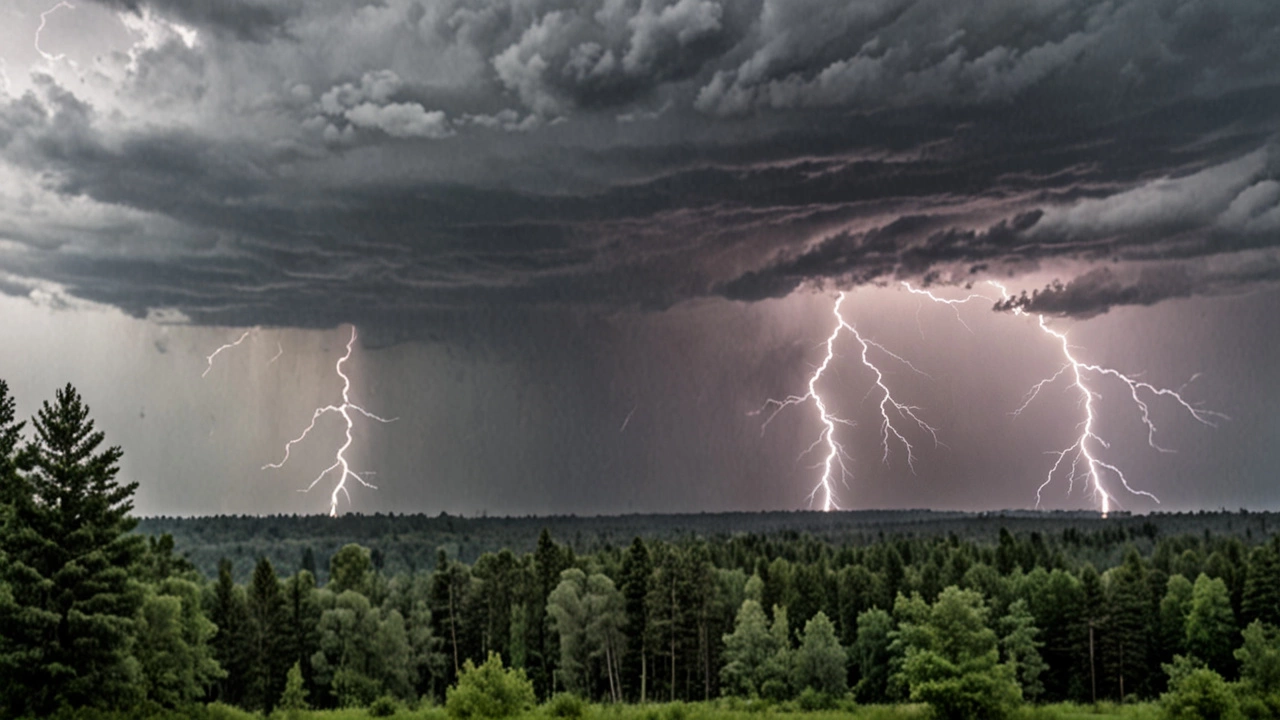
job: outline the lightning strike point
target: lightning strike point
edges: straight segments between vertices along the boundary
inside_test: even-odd
[[[345,440],[336,451],[334,463],[317,475],[308,486],[299,492],[309,492],[326,476],[337,470],[338,480],[331,494],[330,517],[337,517],[338,498],[340,493],[350,501],[350,495],[345,483],[351,478],[366,487],[376,490],[376,486],[366,481],[361,474],[352,471],[345,454],[353,443],[353,422],[351,410],[371,419],[384,423],[393,422],[399,418],[384,418],[376,415],[350,401],[351,381],[342,368],[352,355],[354,343],[357,337],[356,328],[352,326],[351,336],[346,345],[346,353],[336,362],[335,372],[343,380],[342,401],[341,405],[329,405],[316,408],[309,424],[298,437],[285,444],[284,457],[277,463],[269,463],[263,466],[262,470],[282,468],[290,459],[292,447],[306,439],[321,416],[332,413],[339,415],[345,421]]]

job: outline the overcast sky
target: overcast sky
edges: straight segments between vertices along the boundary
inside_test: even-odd
[[[822,448],[801,457],[823,430],[815,402],[784,409],[767,427],[753,414],[766,399],[805,394],[833,327],[836,292],[847,291],[844,316],[868,339],[887,386],[938,433],[894,417],[915,452],[914,473],[900,441],[882,448],[878,390],[852,335],[842,335],[818,388],[829,409],[856,424],[837,428],[852,476],[835,491],[842,507],[1029,508],[1061,451],[1075,443],[1086,408],[1065,374],[1015,416],[1028,390],[1064,366],[1062,347],[1037,324],[1067,334],[1075,357],[1181,393],[1191,405],[1230,416],[1204,425],[1171,398],[1140,391],[1165,453],[1150,446],[1141,408],[1115,377],[1085,374],[1096,394],[1093,454],[1163,502],[1126,492],[1110,469],[1101,480],[1118,505],[1134,511],[1280,507],[1280,141],[1280,6],[1272,0],[1006,0],[965,4],[946,0],[586,0],[322,0],[12,0],[0,8],[0,370],[27,416],[67,380],[81,389],[109,440],[125,447],[124,475],[137,482],[140,514],[326,512],[331,478],[300,494],[342,443],[342,419],[328,415],[282,470],[264,469],[307,424],[315,407],[342,401],[335,365],[355,324],[351,400],[395,423],[355,418],[350,459],[379,489],[355,488],[341,510],[524,514],[804,508],[821,471]],[[1064,464],[1040,496],[1049,509],[1099,506]],[[952,308],[904,291],[903,280],[953,299],[987,296]],[[252,328],[245,341],[206,364],[206,355]],[[999,308],[993,279],[1016,294]]]

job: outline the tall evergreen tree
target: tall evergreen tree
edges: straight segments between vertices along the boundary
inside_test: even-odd
[[[57,391],[53,404],[46,401],[31,422],[36,437],[24,453],[31,469],[21,483],[6,482],[11,509],[0,539],[0,554],[7,556],[0,582],[8,583],[13,599],[0,617],[5,639],[0,649],[0,674],[5,677],[4,705],[11,714],[44,714],[63,703],[78,706],[126,705],[138,699],[137,664],[129,652],[135,620],[144,598],[139,585],[130,579],[130,571],[144,551],[141,537],[129,533],[137,522],[128,516],[137,483],[118,484],[116,477],[122,452],[119,447],[101,448],[105,436],[95,429],[87,408],[72,385]],[[9,444],[14,426],[0,416],[0,443]],[[0,406],[6,406],[7,390],[0,398]]]
[[[247,595],[249,671],[246,704],[250,707],[270,713],[283,689],[291,659],[286,646],[288,615],[278,579],[271,562],[263,556],[256,565]]]
[[[8,385],[4,380],[0,380],[0,523],[5,521],[4,508],[12,508],[19,500],[27,495],[22,475],[18,471],[21,434],[25,423],[16,420],[16,408],[14,398],[9,394]]]
[[[1247,573],[1243,588],[1241,621],[1247,623],[1257,620],[1280,628],[1280,555],[1276,552],[1280,544],[1274,544],[1257,547],[1251,552],[1247,566]]]
[[[305,686],[309,689],[314,687],[314,673],[309,659],[319,648],[318,626],[321,614],[321,610],[316,600],[315,579],[311,572],[304,569],[296,573],[285,582],[283,592],[285,620],[282,640],[283,654],[297,666]]]
[[[637,536],[627,551],[622,564],[621,582],[626,618],[625,628],[626,648],[622,666],[622,682],[627,699],[643,701],[647,700],[647,682],[646,663],[649,652],[644,643],[647,620],[647,609],[645,599],[652,573],[652,568],[646,544]]]
[[[218,563],[218,577],[215,583],[207,614],[217,629],[211,642],[215,659],[226,674],[215,689],[214,698],[228,704],[240,704],[244,700],[249,678],[248,626],[249,622],[247,602],[244,590],[233,582],[233,566],[230,560],[223,558]]]

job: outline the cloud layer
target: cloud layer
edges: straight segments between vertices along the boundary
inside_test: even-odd
[[[1280,7],[1269,0],[992,2],[964,9],[940,0],[721,2],[714,0],[351,2],[111,0],[78,9],[118,24],[119,46],[89,53],[94,38],[46,34],[64,60],[37,60],[23,76],[8,61],[0,108],[0,291],[18,295],[53,284],[75,297],[111,304],[139,316],[164,312],[207,324],[321,326],[351,320],[389,337],[444,336],[494,307],[657,308],[712,295],[744,300],[781,296],[810,283],[846,285],[900,279],[949,284],[1049,270],[1064,281],[1021,302],[1039,311],[1083,316],[1171,297],[1239,291],[1276,281],[1280,254]]]

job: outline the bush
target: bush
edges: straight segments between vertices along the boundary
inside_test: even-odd
[[[583,717],[586,709],[586,703],[579,697],[571,693],[558,693],[547,703],[546,710],[547,714],[556,718],[565,718],[575,720]]]
[[[677,701],[669,704],[666,709],[665,720],[688,720],[689,714],[688,707],[682,702]]]
[[[835,698],[829,694],[821,692],[811,687],[807,687],[797,698],[797,704],[802,711],[811,712],[834,709],[836,706]]]
[[[446,695],[446,709],[450,716],[457,718],[504,718],[517,715],[533,705],[535,701],[534,690],[523,669],[507,669],[503,667],[501,658],[498,654],[490,652],[486,661],[477,668],[470,660],[466,661],[455,686],[448,688]]]
[[[1211,669],[1197,665],[1185,658],[1176,657],[1174,663],[1164,666],[1170,677],[1170,690],[1160,697],[1164,717],[1170,720],[1235,720],[1241,717],[1238,700],[1228,685],[1219,674]]]
[[[399,704],[394,698],[388,695],[383,695],[374,700],[370,705],[368,710],[370,717],[389,717],[394,716],[399,709]]]

